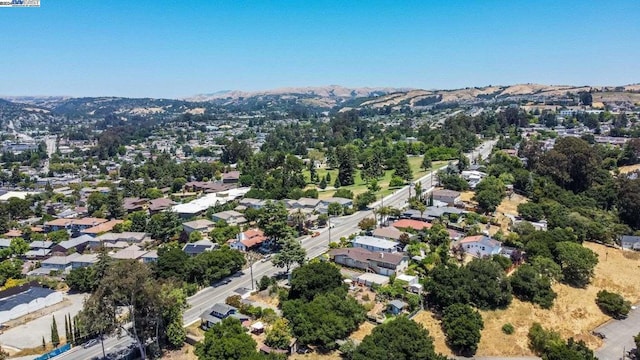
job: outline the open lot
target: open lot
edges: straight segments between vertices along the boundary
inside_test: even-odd
[[[628,300],[636,304],[640,298],[640,282],[637,277],[640,269],[640,262],[638,254],[634,254],[592,243],[585,243],[586,247],[590,248],[598,254],[599,260],[592,283],[585,289],[576,289],[560,284],[554,285],[554,289],[558,294],[554,307],[549,310],[544,310],[529,303],[520,302],[516,298],[507,310],[491,311],[482,312],[485,326],[479,346],[478,355],[532,355],[527,346],[526,336],[529,328],[533,322],[539,322],[544,326],[560,332],[564,338],[573,337],[586,342],[592,349],[596,349],[602,344],[602,340],[592,335],[591,331],[611,318],[602,313],[595,303],[595,298],[598,291],[604,289],[620,293]],[[512,335],[505,335],[501,330],[502,325],[508,322],[514,325],[516,332]]]
[[[595,303],[595,298],[598,291],[604,289],[622,294],[625,298],[633,303],[640,301],[640,282],[637,277],[640,272],[640,254],[616,249],[593,243],[584,244],[599,255],[599,260],[592,283],[585,289],[577,289],[561,284],[554,284],[554,290],[559,294],[553,308],[547,311],[532,304],[515,299],[507,310],[481,311],[485,325],[477,354],[479,356],[532,356],[527,344],[527,335],[529,327],[535,322],[539,322],[546,328],[550,328],[561,333],[564,338],[573,337],[579,340],[584,340],[592,349],[596,349],[602,345],[602,340],[592,335],[591,331],[611,319],[602,313]],[[426,327],[434,339],[436,350],[445,354],[451,354],[446,346],[440,323],[429,311],[422,311],[413,319]],[[505,335],[501,329],[505,323],[510,323],[517,329],[513,335]]]

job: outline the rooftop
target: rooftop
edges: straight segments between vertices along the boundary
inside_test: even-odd
[[[379,248],[387,249],[391,249],[395,248],[398,244],[398,242],[383,239],[370,236],[356,236],[352,243],[355,244],[359,244]]]

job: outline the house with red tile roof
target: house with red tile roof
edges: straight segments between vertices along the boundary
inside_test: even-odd
[[[392,226],[398,229],[411,229],[416,231],[420,231],[429,229],[433,226],[430,223],[422,221],[410,219],[400,219],[392,224]]]
[[[263,243],[269,239],[265,236],[262,230],[255,228],[257,229],[250,229],[237,235],[236,239],[232,240],[230,247],[234,249],[242,251],[247,251],[259,247]]]

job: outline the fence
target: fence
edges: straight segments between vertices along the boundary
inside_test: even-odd
[[[70,350],[71,348],[71,344],[66,344],[62,346],[57,348],[52,351],[41,356],[35,359],[36,360],[45,360],[50,359],[60,354]]]

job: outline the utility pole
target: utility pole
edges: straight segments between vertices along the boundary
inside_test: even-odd
[[[254,265],[253,256],[250,265],[250,271],[252,291],[254,290],[255,282],[254,283],[253,272],[253,263]]]

